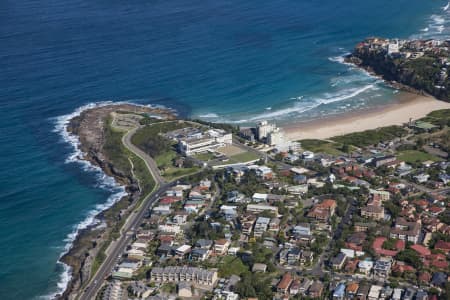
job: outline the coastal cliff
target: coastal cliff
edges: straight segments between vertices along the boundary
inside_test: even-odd
[[[114,178],[117,184],[124,186],[126,194],[112,206],[95,217],[103,226],[93,225],[79,232],[69,251],[62,256],[60,260],[71,268],[71,279],[64,293],[58,296],[59,299],[75,299],[83,287],[92,275],[93,266],[98,267],[102,261],[98,258],[103,256],[109,244],[120,231],[121,221],[125,219],[133,208],[136,201],[140,196],[140,191],[137,181],[134,177],[127,157],[120,155],[122,133],[112,131],[110,125],[111,114],[119,111],[137,114],[157,114],[166,118],[173,118],[172,112],[163,109],[124,104],[102,106],[86,110],[70,120],[66,129],[69,133],[78,137],[79,143],[78,148],[84,155],[78,159],[85,160],[98,167],[107,175]]]
[[[448,59],[450,55],[448,42],[444,42],[432,40],[394,40],[375,38],[370,38],[358,44],[350,55],[345,58],[346,62],[351,63],[381,77],[385,80],[392,84],[393,87],[420,94],[426,94],[434,96],[435,98],[449,102],[450,100],[450,82],[448,68],[449,64]]]

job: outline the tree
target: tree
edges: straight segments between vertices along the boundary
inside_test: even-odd
[[[395,257],[397,260],[406,262],[407,263],[411,265],[417,269],[419,269],[422,267],[422,263],[420,258],[417,252],[411,249],[405,249],[397,254]]]
[[[251,275],[250,273],[245,273],[242,277],[241,281],[238,282],[235,289],[238,294],[242,297],[256,297],[256,292],[252,284],[252,280]]]
[[[350,148],[348,144],[344,143],[346,144],[343,144],[341,149],[342,151],[343,152],[347,154],[350,152]]]

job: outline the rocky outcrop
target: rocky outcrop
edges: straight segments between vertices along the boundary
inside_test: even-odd
[[[441,77],[440,59],[437,57],[424,55],[426,56],[416,59],[407,59],[403,57],[388,55],[386,51],[380,50],[373,50],[366,48],[357,47],[353,52],[345,58],[346,62],[351,63],[366,70],[372,74],[379,76],[390,84],[395,88],[401,89],[406,91],[420,94],[431,95],[441,100],[450,101],[450,94],[448,90],[450,83],[447,79]]]
[[[101,248],[109,239],[111,230],[117,220],[116,216],[111,216],[110,211],[114,211],[115,206],[124,207],[128,206],[128,210],[130,210],[134,201],[139,198],[140,194],[138,185],[132,174],[120,169],[115,166],[114,160],[108,157],[103,149],[105,142],[105,130],[109,116],[112,112],[121,111],[127,111],[135,113],[145,113],[158,114],[168,118],[174,118],[173,113],[167,110],[133,105],[129,104],[122,104],[118,105],[111,105],[89,109],[83,112],[78,116],[71,119],[67,127],[67,131],[79,137],[79,147],[83,154],[80,159],[87,160],[92,164],[101,168],[107,175],[115,178],[116,182],[124,186],[128,195],[119,200],[114,206],[95,217],[108,226],[92,226],[79,232],[71,248],[60,260],[71,268],[72,277],[65,292],[57,298],[64,299],[75,299],[83,286],[91,276],[92,263]]]

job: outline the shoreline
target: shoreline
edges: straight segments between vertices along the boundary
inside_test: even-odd
[[[59,280],[57,284],[57,290],[52,293],[41,297],[52,299],[64,296],[74,279],[74,267],[63,259],[77,246],[77,243],[86,235],[95,230],[97,226],[104,222],[102,214],[124,198],[130,196],[126,190],[126,186],[117,181],[115,177],[107,174],[102,168],[89,158],[89,155],[81,149],[82,145],[79,136],[73,133],[68,130],[70,124],[73,119],[81,116],[85,111],[109,105],[114,105],[115,103],[107,101],[107,102],[90,103],[79,107],[71,113],[57,117],[54,132],[60,135],[64,143],[70,145],[73,149],[65,160],[65,164],[74,163],[78,164],[83,172],[93,173],[97,178],[97,182],[102,185],[104,189],[110,191],[111,195],[102,203],[96,204],[92,209],[88,211],[80,222],[73,225],[73,229],[64,240],[64,250],[60,255],[56,264],[62,265],[63,271],[59,276]]]
[[[363,110],[350,112],[309,121],[296,121],[294,120],[289,123],[280,126],[285,132],[286,137],[290,140],[313,139],[326,139],[336,136],[394,125],[401,125],[410,121],[410,117],[414,120],[424,117],[429,113],[435,110],[446,109],[450,109],[450,103],[438,100],[430,96],[426,96],[400,91],[396,98],[392,103],[378,107],[368,108]]]
[[[74,120],[91,110],[97,110],[102,108],[127,106],[136,107],[143,110],[163,111],[167,116],[176,114],[173,110],[162,106],[144,105],[127,102],[108,102],[90,103],[80,107],[71,113],[57,117],[54,132],[60,135],[63,141],[72,147],[64,163],[79,163],[82,172],[92,172],[97,176],[97,180],[105,189],[110,191],[111,195],[103,202],[96,205],[86,213],[83,219],[78,223],[73,225],[73,229],[64,240],[66,244],[56,264],[62,264],[63,270],[60,275],[55,292],[40,297],[51,299],[59,298],[70,299],[78,292],[78,288],[84,283],[84,273],[90,273],[93,256],[86,257],[81,261],[73,261],[73,252],[90,252],[94,257],[99,248],[86,248],[84,241],[85,239],[101,241],[106,228],[97,227],[106,222],[104,215],[118,203],[135,197],[136,190],[132,189],[133,182],[132,178],[127,178],[122,174],[115,172],[111,166],[111,162],[99,160],[100,156],[104,159],[101,149],[92,149],[86,141],[82,141],[79,131],[80,124],[74,124]]]

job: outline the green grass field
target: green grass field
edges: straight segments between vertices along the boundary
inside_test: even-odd
[[[176,153],[174,146],[163,153],[159,155],[154,158],[156,163],[159,166],[157,167],[171,166],[172,164],[173,159],[177,156],[177,151]]]
[[[225,256],[219,263],[219,270],[218,272],[220,277],[228,277],[234,274],[234,275],[238,275],[238,276],[246,272],[248,272],[248,268],[242,261],[239,257],[231,256]]]
[[[358,147],[363,147],[376,144],[396,138],[406,134],[408,132],[400,126],[389,126],[371,130],[367,130],[362,132],[358,132],[344,135],[331,138],[332,140],[342,144],[352,145]]]
[[[339,143],[335,143],[328,141],[313,139],[306,139],[300,141],[302,148],[306,150],[318,153],[324,153],[332,155],[338,155],[342,154],[342,151],[338,150],[343,146]]]
[[[244,152],[232,156],[231,155],[230,160],[240,163],[241,162],[246,162],[261,158],[258,155],[252,152]]]
[[[199,171],[200,169],[199,167],[185,168],[178,168],[172,167],[165,170],[165,171],[163,175],[164,178],[170,181],[180,177],[190,175],[195,173]]]
[[[214,154],[209,152],[204,152],[206,153],[200,153],[193,156],[195,158],[202,161],[206,162],[215,158],[215,156]]]
[[[414,150],[406,150],[398,153],[398,159],[404,161],[408,163],[412,163],[421,162],[429,160],[434,161],[439,161],[443,160],[431,154],[425,152]]]

